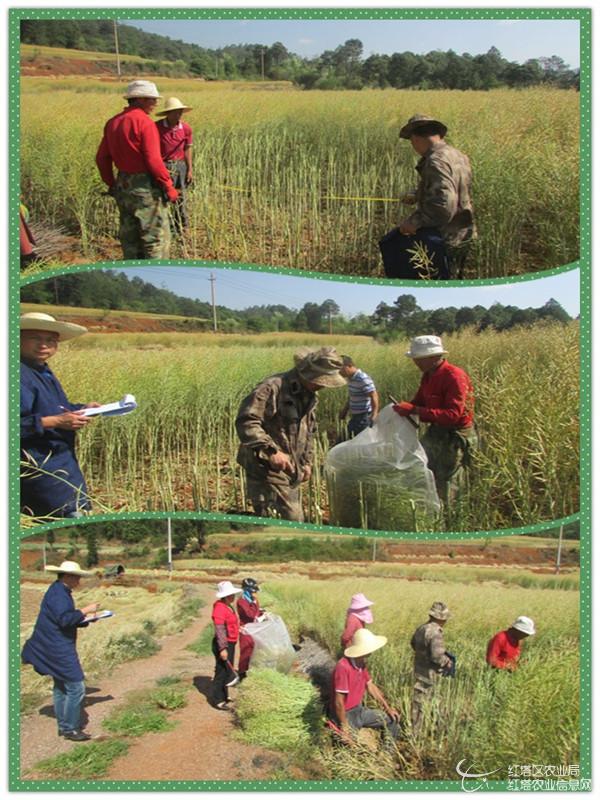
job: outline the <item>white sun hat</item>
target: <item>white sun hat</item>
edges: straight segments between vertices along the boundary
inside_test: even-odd
[[[535,634],[535,628],[534,621],[530,618],[526,616],[519,616],[511,626],[513,628],[529,636]]]
[[[242,589],[233,585],[231,581],[222,581],[218,583],[217,588],[216,597],[219,599],[239,593],[242,593]]]
[[[163,96],[159,94],[155,83],[145,80],[136,80],[129,83],[124,97],[125,99],[142,98],[152,98],[159,99]]]
[[[405,354],[408,358],[424,358],[436,355],[446,355],[448,351],[444,349],[441,338],[437,336],[429,335],[414,337],[411,341],[409,349]]]
[[[176,97],[169,97],[165,102],[165,107],[160,111],[156,112],[156,116],[162,116],[167,114],[172,111],[178,110],[187,111],[191,111],[193,107],[189,107],[182,103],[180,99]]]
[[[371,631],[365,628],[360,628],[354,634],[350,644],[344,651],[345,656],[351,658],[356,658],[367,655],[383,647],[388,642],[387,637],[373,634]]]
[[[29,312],[21,315],[20,320],[20,330],[36,330],[57,333],[60,339],[64,341],[79,336],[88,332],[86,327],[74,323],[60,322],[50,315],[39,312]]]
[[[64,573],[84,577],[88,577],[94,575],[94,571],[89,571],[83,570],[77,562],[71,561],[64,561],[58,566],[49,565],[45,567],[45,571],[56,573]]]

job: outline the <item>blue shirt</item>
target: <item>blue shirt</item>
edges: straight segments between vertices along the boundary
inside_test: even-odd
[[[70,513],[90,506],[86,485],[75,454],[75,432],[55,428],[43,428],[41,418],[81,409],[83,405],[69,402],[58,380],[46,364],[40,366],[21,360],[20,402],[21,458],[32,467],[23,466],[21,470],[21,510],[36,516],[64,516]]]
[[[71,590],[62,581],[57,580],[47,590],[42,601],[39,614],[32,635],[23,646],[22,657],[23,662],[32,665],[39,674],[48,675],[63,681],[84,681],[84,676],[76,650],[77,628],[89,625],[84,620],[84,614],[75,608]]]
[[[349,410],[351,415],[355,415],[367,413],[371,413],[373,409],[370,394],[376,391],[375,385],[371,378],[364,371],[357,369],[353,376],[349,378],[348,382],[349,398]]]

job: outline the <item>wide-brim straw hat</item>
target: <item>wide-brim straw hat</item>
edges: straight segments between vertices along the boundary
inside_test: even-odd
[[[218,583],[217,588],[216,597],[219,599],[236,594],[242,593],[242,589],[233,585],[231,581],[223,581]]]
[[[365,628],[360,628],[354,634],[350,644],[344,651],[345,656],[351,658],[356,658],[368,655],[383,647],[388,642],[387,637],[375,634]]]
[[[352,596],[351,601],[349,608],[350,611],[364,609],[374,605],[374,602],[367,599],[365,595],[361,593],[359,593]]]
[[[519,616],[512,625],[511,627],[529,636],[535,634],[535,626],[533,621],[531,618],[524,616]]]
[[[344,386],[348,383],[340,373],[344,363],[334,347],[326,346],[316,350],[303,349],[296,352],[294,358],[296,370],[304,381],[315,384],[322,387],[333,388]]]
[[[421,114],[416,114],[410,118],[406,124],[401,129],[398,136],[403,139],[410,139],[413,134],[419,134],[419,127],[434,125],[439,128],[439,135],[443,137],[446,135],[448,129],[446,125],[437,119]]]
[[[77,337],[88,332],[86,327],[74,323],[60,322],[50,315],[39,312],[29,312],[21,315],[20,320],[20,330],[39,330],[57,333],[62,341]]]
[[[404,354],[408,357],[413,359],[420,358],[424,358],[436,355],[447,355],[448,351],[444,349],[441,338],[437,336],[429,335],[425,335],[416,337],[412,339],[408,351]]]
[[[77,562],[71,561],[63,561],[59,566],[49,565],[45,566],[46,571],[54,573],[62,573],[74,575],[82,577],[88,577],[94,575],[95,572],[83,570]]]
[[[167,114],[172,111],[180,110],[185,111],[191,111],[193,107],[189,107],[183,104],[179,98],[175,97],[169,97],[165,102],[165,107],[161,110],[155,113],[158,116],[163,116]]]
[[[438,601],[433,603],[429,611],[429,616],[436,620],[443,621],[448,620],[451,616],[450,610],[445,603]]]
[[[124,99],[143,98],[148,98],[161,99],[162,97],[159,93],[156,84],[150,81],[144,80],[135,80],[128,84]]]

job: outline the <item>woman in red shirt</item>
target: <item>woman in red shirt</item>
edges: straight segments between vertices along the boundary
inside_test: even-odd
[[[235,611],[232,606],[236,595],[243,590],[236,587],[229,581],[223,581],[218,584],[216,595],[217,599],[213,606],[212,619],[215,626],[215,634],[212,644],[212,651],[215,657],[215,670],[212,688],[212,699],[216,708],[225,709],[229,701],[228,688],[237,684],[239,679],[233,668],[235,649],[239,634],[239,621]]]
[[[240,622],[242,626],[248,623],[255,622],[262,612],[257,601],[256,596],[260,588],[257,582],[252,578],[247,578],[242,581],[243,594],[237,601],[237,610]],[[240,644],[240,653],[238,669],[239,679],[243,680],[246,676],[254,647],[254,641],[251,635],[246,633],[242,627],[239,638]]]
[[[521,650],[521,641],[525,638],[535,634],[535,628],[533,620],[525,616],[520,616],[509,629],[497,633],[488,644],[486,661],[492,668],[513,671],[517,668]]]
[[[359,593],[352,596],[350,605],[347,611],[345,628],[341,637],[341,642],[344,649],[348,647],[356,631],[373,622],[373,616],[370,607],[375,604],[366,598],[364,594]]]

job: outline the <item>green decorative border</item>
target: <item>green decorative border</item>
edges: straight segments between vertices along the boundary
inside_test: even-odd
[[[581,523],[581,649],[581,739],[580,766],[583,779],[591,777],[591,447],[591,197],[591,8],[280,8],[115,8],[9,8],[9,243],[9,393],[9,553],[9,631],[10,716],[9,721],[9,790],[14,791],[357,791],[460,791],[460,781],[388,781],[362,782],[340,781],[22,781],[19,774],[20,738],[19,698],[20,539],[65,525],[61,522],[20,530],[19,505],[19,416],[17,411],[19,390],[18,327],[20,286],[67,272],[157,265],[154,261],[110,261],[82,267],[51,270],[21,280],[19,269],[18,221],[16,212],[20,195],[19,148],[20,135],[19,26],[21,19],[185,19],[326,20],[443,19],[578,20],[580,24],[581,81],[580,104],[581,134],[580,138],[581,240],[580,248],[581,368],[581,505],[579,514],[533,526],[496,531],[418,534],[422,539],[440,539],[456,536],[467,539],[535,532],[579,519]],[[190,262],[174,260],[169,264],[256,270],[343,282],[350,277],[224,262]],[[504,284],[556,275],[579,266],[572,264],[538,273],[486,280],[450,281],[427,288]],[[182,518],[213,519],[260,524],[266,521],[244,516],[187,512],[127,513],[128,518]],[[351,277],[352,282],[396,286],[421,286],[421,282]],[[374,537],[413,538],[415,533],[347,530],[352,533]],[[268,520],[268,524],[316,531],[332,529],[328,527]],[[479,791],[507,791],[507,781],[488,781]],[[93,516],[77,524],[85,524],[123,518],[123,514]]]

